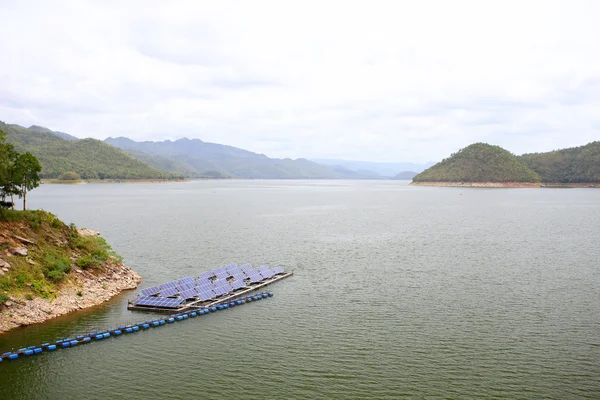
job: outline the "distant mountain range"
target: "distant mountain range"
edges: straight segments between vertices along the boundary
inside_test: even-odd
[[[294,160],[289,158],[283,159],[270,158],[265,155],[256,153],[230,146],[207,142],[197,139],[189,139],[185,138],[174,141],[166,141],[154,142],[150,141],[138,142],[124,137],[114,138],[109,137],[104,142],[121,149],[157,168],[174,173],[182,174],[191,178],[227,178],[268,179],[386,179],[373,171],[353,170],[337,165],[324,165],[302,158]]]
[[[415,163],[397,162],[380,162],[358,161],[338,159],[312,159],[310,160],[325,165],[338,165],[354,171],[362,170],[375,172],[385,177],[393,177],[402,172],[414,171],[417,173],[422,171],[434,165],[434,162],[430,162],[419,164]]]
[[[413,182],[479,182],[504,183],[508,182],[581,183],[600,183],[600,142],[592,142],[584,146],[543,153],[527,154],[516,156],[501,147],[482,143],[476,143],[466,147],[417,175],[413,178]]]
[[[516,156],[498,146],[479,143],[466,147],[450,157],[428,168],[432,164],[396,163],[381,163],[362,161],[319,159],[313,161],[306,159],[276,159],[231,146],[184,138],[175,141],[137,142],[124,137],[108,138],[103,142],[95,139],[79,139],[69,134],[34,125],[28,128],[0,122],[0,129],[7,133],[6,142],[12,143],[19,152],[29,151],[41,161],[43,178],[55,178],[67,172],[75,172],[84,179],[150,179],[197,178],[295,179],[412,179],[416,182],[538,182],[561,183],[600,183],[600,142],[593,142],[583,146],[544,153],[528,154]]]

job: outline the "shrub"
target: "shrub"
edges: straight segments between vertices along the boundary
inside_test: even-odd
[[[75,263],[79,268],[86,269],[96,266],[96,260],[94,260],[91,256],[87,255],[78,258]]]
[[[66,276],[64,272],[57,270],[50,270],[46,272],[46,277],[54,282],[58,282],[62,281],[65,277]]]
[[[49,252],[44,255],[42,259],[42,263],[44,270],[44,275],[49,279],[55,282],[59,282],[63,280],[65,276],[65,274],[71,270],[71,262],[70,258],[64,255],[58,254],[54,252]]]
[[[4,293],[0,293],[0,304],[6,303],[5,302],[10,300],[9,296]]]
[[[58,179],[60,180],[71,181],[77,181],[81,180],[81,179],[80,175],[75,172],[71,171],[69,171],[60,175]]]

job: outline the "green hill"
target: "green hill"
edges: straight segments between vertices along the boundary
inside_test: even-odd
[[[0,122],[0,129],[7,133],[6,141],[15,146],[15,150],[22,152],[28,151],[38,158],[42,166],[40,178],[57,178],[62,174],[68,172],[75,172],[84,179],[166,179],[176,177],[167,173],[154,168],[119,149],[95,139],[84,139],[78,140],[72,136],[70,140],[64,139],[54,132],[48,129],[36,126],[26,128],[16,125]]]
[[[556,183],[600,183],[600,142],[596,141],[583,146],[558,150],[550,152],[542,153],[525,154],[519,157],[522,162],[538,174],[543,182]]]
[[[482,143],[476,143],[462,149],[414,177],[413,182],[539,182],[540,178],[537,173],[530,169],[514,155],[501,147]]]
[[[322,165],[306,159],[276,159],[234,147],[220,144],[205,142],[198,139],[189,139],[185,138],[174,141],[150,142],[152,141],[138,142],[120,136],[119,138],[107,138],[105,142],[128,152],[133,155],[162,169],[166,159],[172,162],[171,167],[178,170],[185,169],[187,177],[224,177],[258,179],[382,179],[382,175],[369,171],[352,171],[342,166],[328,165]],[[154,164],[147,156],[157,157],[161,164]]]

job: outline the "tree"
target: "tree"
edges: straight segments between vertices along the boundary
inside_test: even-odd
[[[14,210],[14,195],[20,196],[20,186],[15,184],[15,164],[18,157],[19,153],[15,151],[13,145],[4,143],[5,133],[0,130],[0,207],[12,207]],[[11,200],[10,201],[6,201],[7,196],[10,196]]]
[[[27,192],[39,186],[40,180],[38,173],[41,171],[41,166],[37,158],[30,153],[27,152],[18,156],[15,163],[15,183],[20,186],[20,192],[19,197],[23,196],[23,210],[26,210],[26,198]]]

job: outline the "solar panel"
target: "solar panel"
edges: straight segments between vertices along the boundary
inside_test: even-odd
[[[196,280],[196,284],[197,286],[206,285],[210,285],[213,283],[207,278],[201,278]]]
[[[177,285],[177,281],[172,281],[167,283],[161,284],[159,286],[161,290],[161,291],[165,289],[173,288]]]
[[[167,297],[172,296],[177,294],[178,292],[177,288],[173,287],[172,288],[168,288],[164,290],[161,290],[161,296],[163,297]]]
[[[229,288],[229,282],[226,280],[218,280],[214,282],[214,287],[225,287]]]
[[[185,283],[189,283],[193,284],[194,281],[193,278],[189,277],[186,277],[182,278],[177,281],[180,285]]]
[[[215,287],[214,290],[215,294],[218,295],[222,295],[230,292],[231,290],[230,286],[229,288],[224,286],[219,286],[221,287]]]
[[[180,292],[186,290],[193,289],[195,284],[186,282],[184,283],[180,283],[177,288]]]
[[[282,266],[276,266],[278,267],[275,267],[271,270],[276,274],[281,274],[285,272]]]
[[[218,270],[220,271],[216,271],[215,274],[219,279],[225,279],[230,276],[232,276],[229,273],[223,270]]]
[[[250,282],[255,283],[255,282],[259,282],[263,280],[263,277],[261,276],[256,272],[249,274]]]
[[[250,264],[246,264],[240,267],[242,271],[247,272],[245,271],[249,270],[253,269],[251,265]]]
[[[202,279],[204,279],[209,278],[214,276],[214,273],[211,271],[204,271],[206,272],[202,272],[199,277]]]
[[[158,286],[153,286],[155,287],[146,288],[141,290],[142,295],[147,296],[149,296],[154,295],[159,293],[160,289]]]
[[[193,289],[189,289],[180,293],[180,298],[185,300],[190,299],[197,297],[197,294],[195,290]]]
[[[231,285],[233,289],[238,289],[242,288],[246,286],[244,282],[242,281],[237,280],[232,282],[231,281]]]
[[[169,299],[152,297],[146,296],[142,296],[135,300],[133,304],[140,306],[152,306],[168,308],[176,308],[184,301],[181,299]]]
[[[216,296],[215,295],[212,291],[205,290],[201,290],[199,293],[199,298],[204,301],[212,299]]]

